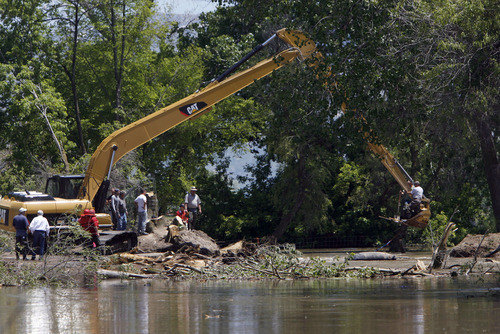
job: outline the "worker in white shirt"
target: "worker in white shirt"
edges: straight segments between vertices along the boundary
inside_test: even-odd
[[[42,260],[45,251],[46,239],[49,235],[50,231],[50,227],[47,219],[42,215],[44,214],[42,210],[39,210],[36,217],[32,221],[29,228],[33,236],[33,243],[34,251],[32,254],[32,260],[35,260],[37,252],[39,255],[39,259]]]

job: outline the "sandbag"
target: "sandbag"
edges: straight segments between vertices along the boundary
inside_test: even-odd
[[[395,260],[397,256],[388,253],[382,252],[362,252],[354,255],[353,260]]]

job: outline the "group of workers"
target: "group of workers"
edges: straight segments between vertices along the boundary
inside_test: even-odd
[[[38,254],[40,260],[43,259],[44,251],[45,253],[46,240],[50,232],[50,227],[47,219],[43,215],[43,211],[39,210],[36,217],[35,217],[30,224],[26,216],[27,208],[19,208],[19,214],[13,218],[13,224],[16,230],[16,244],[15,248],[16,254],[16,259],[20,259],[20,254],[25,261],[30,254],[32,260],[36,260],[36,254]],[[33,236],[32,246],[28,241],[28,232]]]
[[[198,216],[202,212],[201,207],[201,201],[199,197],[196,193],[197,189],[193,186],[186,195],[176,215],[179,219],[181,224],[191,230],[195,229]],[[123,230],[127,229],[127,216],[128,214],[124,198],[125,196],[125,192],[115,188],[112,190],[112,194],[108,199],[110,207],[111,215],[114,227],[118,230]],[[139,195],[135,198],[134,203],[137,210],[137,233],[140,235],[146,235],[147,209],[147,193],[145,189],[141,189]]]
[[[45,253],[47,242],[50,232],[50,225],[42,210],[38,210],[37,215],[30,223],[26,216],[27,210],[26,208],[19,208],[19,214],[13,218],[13,225],[16,231],[16,240],[15,247],[16,259],[20,260],[21,255],[24,261],[27,259],[28,255],[31,255],[31,260],[35,260],[38,253],[39,259],[42,260]],[[100,247],[99,234],[98,230],[99,224],[94,210],[85,209],[78,221],[83,229],[91,234],[92,241],[91,248]],[[29,241],[29,233],[32,237],[32,242]]]
[[[114,229],[122,231],[127,229],[127,222],[128,212],[125,200],[126,192],[113,187],[112,193],[108,200]],[[146,190],[142,188],[139,194],[134,201],[134,204],[137,210],[137,233],[141,235],[147,234],[145,228],[147,220],[147,194]]]
[[[25,261],[30,254],[32,261],[36,259],[38,253],[40,261],[43,258],[47,243],[47,239],[50,233],[50,225],[42,210],[39,210],[36,217],[30,223],[26,215],[28,209],[24,208],[19,208],[19,214],[14,217],[13,221],[13,225],[16,230],[16,243],[15,250],[17,260],[22,257]],[[191,187],[190,191],[186,194],[184,203],[180,205],[180,209],[177,214],[185,225],[191,230],[195,229],[198,215],[201,214],[201,201],[199,197],[196,193],[196,187]],[[124,198],[126,193],[117,189],[113,189],[110,199],[111,214],[114,225],[117,230],[125,230],[127,227],[127,218],[128,212]],[[93,209],[85,209],[81,215],[78,221],[83,230],[87,231],[92,236],[85,244],[91,248],[95,248],[100,247],[99,230],[99,222]],[[138,234],[147,234],[145,227],[147,219],[147,199],[145,189],[141,189],[140,193],[134,201],[138,213],[137,226],[137,230]],[[32,235],[32,242],[28,242],[29,233]]]

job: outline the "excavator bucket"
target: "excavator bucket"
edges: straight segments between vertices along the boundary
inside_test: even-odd
[[[409,219],[393,218],[384,217],[380,216],[381,218],[395,222],[399,224],[403,224],[409,226],[419,228],[426,228],[428,224],[431,215],[430,206],[430,199],[423,199],[421,205],[421,211],[417,214]]]
[[[302,32],[295,30],[291,30],[284,28],[277,31],[276,34],[280,39],[284,41],[291,46],[299,49],[301,54],[300,58],[301,61],[310,57],[316,52],[316,46],[314,41],[306,37]]]
[[[406,220],[402,220],[403,223],[409,226],[415,227],[418,228],[426,228],[431,214],[430,210],[426,209],[423,209],[423,210],[413,217],[409,219]]]

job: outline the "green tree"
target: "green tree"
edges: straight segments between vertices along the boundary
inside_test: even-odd
[[[48,69],[42,66],[39,75],[33,72],[30,66],[22,66],[15,76],[12,66],[3,65],[3,83],[1,87],[2,96],[9,96],[10,102],[8,109],[10,123],[8,135],[11,146],[11,154],[14,165],[33,171],[32,167],[42,167],[47,158],[54,164],[62,164],[65,170],[69,172],[69,165],[65,150],[71,148],[75,145],[66,136],[68,125],[66,118],[66,110],[63,99],[55,90],[52,82],[48,77]],[[38,150],[32,150],[35,146]]]
[[[51,2],[50,15],[56,23],[56,27],[55,31],[58,37],[54,42],[54,46],[50,52],[54,54],[54,58],[61,67],[70,84],[71,90],[71,98],[78,137],[78,144],[83,155],[87,153],[82,126],[78,85],[77,65],[79,60],[78,55],[81,35],[80,30],[87,24],[84,13],[83,1],[78,0],[70,1],[55,1]]]
[[[499,104],[499,52],[500,26],[499,22],[500,4],[495,1],[483,0],[474,2],[464,1],[436,2],[424,1],[415,4],[413,19],[410,23],[418,23],[415,40],[422,44],[421,63],[421,73],[424,80],[427,96],[433,98],[428,101],[434,106],[435,112],[446,114],[460,130],[466,127],[469,143],[460,148],[461,153],[469,153],[469,148],[480,153],[481,161],[475,161],[477,165],[482,165],[484,174],[469,168],[468,172],[476,176],[475,183],[480,183],[479,176],[487,181],[497,231],[500,230],[500,167],[497,144],[500,121],[498,110]],[[425,59],[423,52],[431,57]]]
[[[201,18],[209,24],[201,24],[197,27],[201,43],[205,43],[214,31],[229,34],[237,40],[244,34],[252,33],[259,37],[269,35],[275,29],[283,27],[296,28],[311,33],[311,37],[317,42],[325,56],[325,66],[318,67],[316,73],[310,68],[299,71],[292,69],[285,70],[249,89],[269,110],[268,121],[262,131],[264,137],[261,144],[271,159],[279,163],[280,169],[268,199],[280,218],[273,223],[277,226],[274,235],[279,238],[288,230],[291,234],[324,233],[333,230],[330,190],[335,181],[334,175],[344,163],[336,157],[343,156],[347,159],[363,159],[367,154],[359,155],[359,147],[364,145],[357,125],[352,125],[339,115],[340,106],[348,99],[357,108],[357,101],[362,110],[373,110],[365,107],[373,96],[380,102],[381,84],[376,80],[384,70],[377,65],[375,56],[381,45],[376,43],[384,33],[384,26],[390,17],[388,9],[375,4],[345,1],[333,2],[322,1],[314,3],[303,1],[286,2],[274,1],[257,5],[255,1],[229,1],[230,5]],[[342,89],[325,91],[324,81],[331,81],[333,86],[340,83]],[[327,77],[333,71],[344,75]],[[345,150],[355,144],[358,149]],[[374,196],[379,192],[367,194]],[[376,202],[367,200],[362,203]]]

